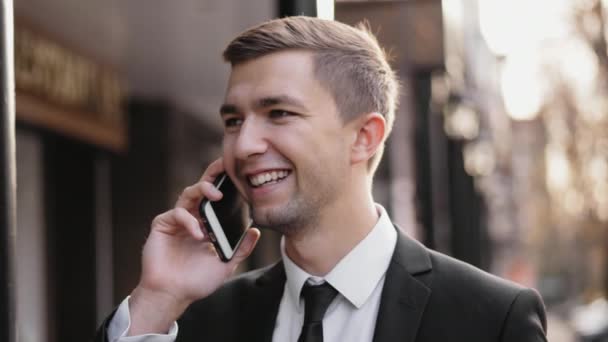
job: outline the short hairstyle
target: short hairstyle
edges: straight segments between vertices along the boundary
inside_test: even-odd
[[[303,16],[296,16],[268,21],[247,30],[230,42],[223,54],[224,59],[233,66],[245,62],[276,52],[299,49],[314,52],[314,66],[315,78],[331,93],[342,118],[346,122],[361,115],[373,112],[383,115],[387,123],[386,138],[391,130],[398,99],[399,83],[395,74],[388,62],[388,57],[367,25],[362,23],[354,27],[335,21]],[[369,169],[374,173],[382,156],[384,140],[379,150],[369,161]]]

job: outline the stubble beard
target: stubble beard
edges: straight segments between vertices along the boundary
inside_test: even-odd
[[[253,220],[254,226],[263,229],[269,229],[275,231],[288,237],[296,237],[315,229],[319,224],[322,209],[330,203],[335,195],[334,187],[325,187],[325,189],[315,193],[310,198],[306,198],[301,194],[295,198],[291,198],[287,203],[270,209],[262,210],[256,210],[254,206],[250,206],[251,216]]]
[[[302,172],[302,179],[307,180],[297,186],[290,198],[283,204],[264,210],[258,210],[250,204],[250,211],[254,226],[263,229],[270,229],[291,238],[298,238],[318,228],[324,211],[342,196],[341,191],[345,189],[344,177],[347,173],[348,160],[341,164],[336,164],[332,161],[318,163],[317,166]],[[318,165],[334,165],[330,169]]]

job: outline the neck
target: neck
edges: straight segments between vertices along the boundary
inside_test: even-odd
[[[285,236],[285,251],[292,261],[311,275],[324,276],[332,270],[338,262],[354,248],[358,243],[364,239],[377,223],[379,215],[369,191],[361,194],[353,194],[344,198],[351,198],[357,200],[340,200],[324,209],[317,226],[306,229],[304,234],[293,236]]]

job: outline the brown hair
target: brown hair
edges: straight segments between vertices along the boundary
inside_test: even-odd
[[[359,24],[356,28],[339,22],[303,16],[297,16],[272,20],[249,29],[242,33],[229,44],[223,54],[225,60],[234,65],[276,52],[292,49],[301,49],[315,52],[314,60],[315,76],[331,93],[342,118],[346,122],[363,114],[377,112],[384,116],[387,124],[386,138],[392,127],[397,101],[399,84],[394,72],[388,64],[387,56],[366,24]],[[382,154],[383,146],[370,161],[370,170],[375,171]]]

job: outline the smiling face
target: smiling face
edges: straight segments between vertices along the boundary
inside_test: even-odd
[[[249,202],[255,225],[262,228],[270,228],[289,235],[313,227],[333,204],[348,193],[350,173],[350,144],[354,135],[350,127],[342,122],[332,97],[313,76],[313,54],[309,52],[293,50],[269,54],[234,66],[230,77],[224,105],[220,108],[225,127],[223,149],[224,163],[226,171]]]

